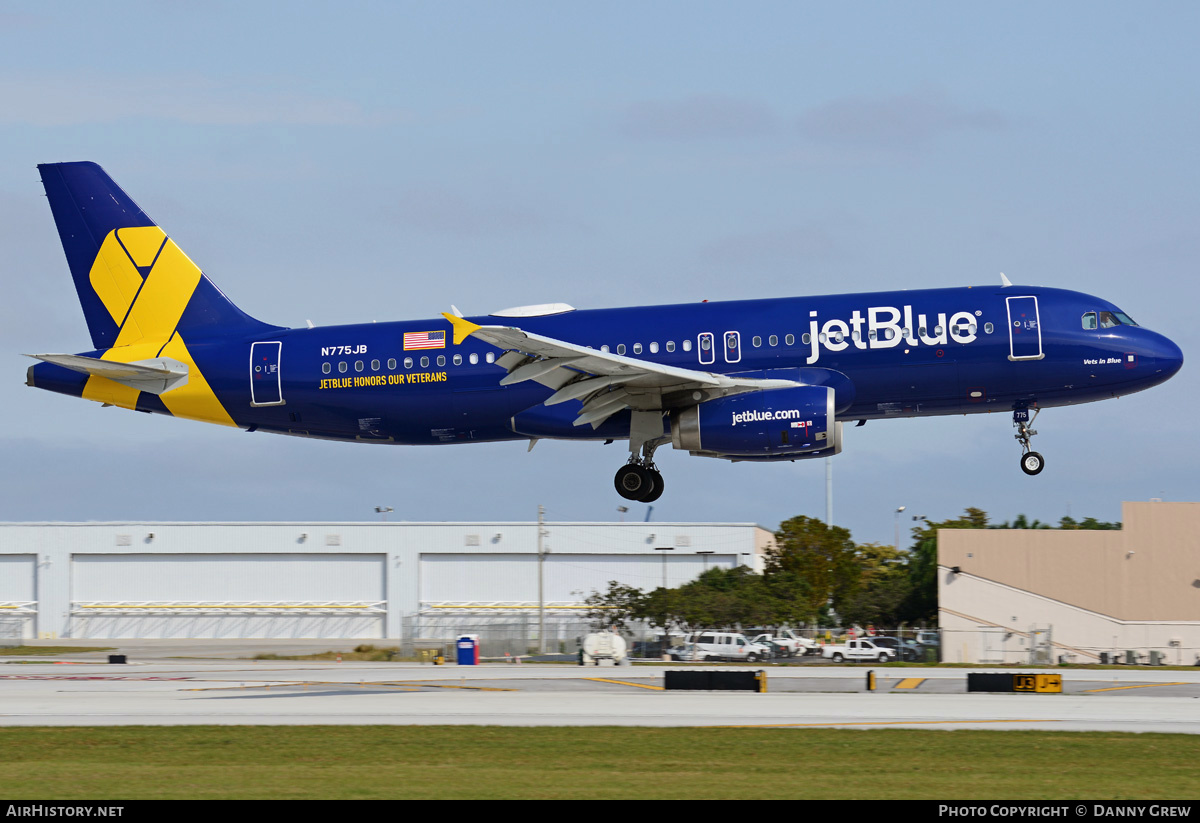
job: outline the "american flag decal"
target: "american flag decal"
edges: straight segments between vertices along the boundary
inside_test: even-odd
[[[446,348],[446,331],[428,331],[426,332],[408,332],[403,334],[403,349],[407,351],[412,350],[437,349]]]

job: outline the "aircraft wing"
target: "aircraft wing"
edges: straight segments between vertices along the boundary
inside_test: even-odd
[[[495,361],[509,373],[500,380],[501,386],[532,380],[555,390],[544,405],[553,405],[570,400],[580,400],[584,404],[573,425],[599,427],[608,417],[627,408],[637,411],[664,411],[714,398],[752,391],[801,385],[791,380],[742,378],[703,371],[676,367],[603,351],[507,326],[482,326],[450,314],[443,314],[453,325],[455,345],[470,335],[506,351]]]

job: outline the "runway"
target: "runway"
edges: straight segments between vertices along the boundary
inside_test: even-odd
[[[876,692],[867,692],[865,668],[821,666],[767,668],[768,693],[662,691],[664,666],[582,667],[570,665],[527,665],[436,666],[408,663],[146,659],[115,666],[83,657],[48,660],[0,658],[0,726],[145,725],[435,725],[580,726],[845,728],[1006,729],[1200,733],[1200,671],[1051,670],[1063,675],[1063,694],[967,694],[966,673],[990,669],[877,668]]]

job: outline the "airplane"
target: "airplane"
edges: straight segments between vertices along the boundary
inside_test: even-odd
[[[820,459],[842,452],[844,422],[1010,411],[1026,475],[1040,474],[1045,459],[1032,449],[1033,421],[1042,409],[1116,397],[1159,385],[1182,368],[1182,351],[1171,339],[1139,325],[1110,301],[1071,290],[1015,286],[1002,274],[1000,285],[583,310],[561,303],[522,306],[466,318],[456,308],[435,319],[293,329],[261,322],[239,310],[95,162],[69,162],[38,166],[92,340],[93,350],[74,354],[34,353],[26,385],[132,410],[169,415],[261,432],[375,444],[439,444],[546,439],[628,441],[629,457],[613,478],[616,491],[627,500],[653,502],[664,492],[663,476],[654,463],[655,450],[667,444],[695,455],[737,461]]]

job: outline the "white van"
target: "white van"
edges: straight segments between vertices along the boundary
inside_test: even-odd
[[[724,632],[697,632],[686,636],[682,644],[681,655],[671,654],[674,659],[701,660],[723,660],[754,663],[765,658],[769,652],[767,648],[751,642],[742,633]]]

